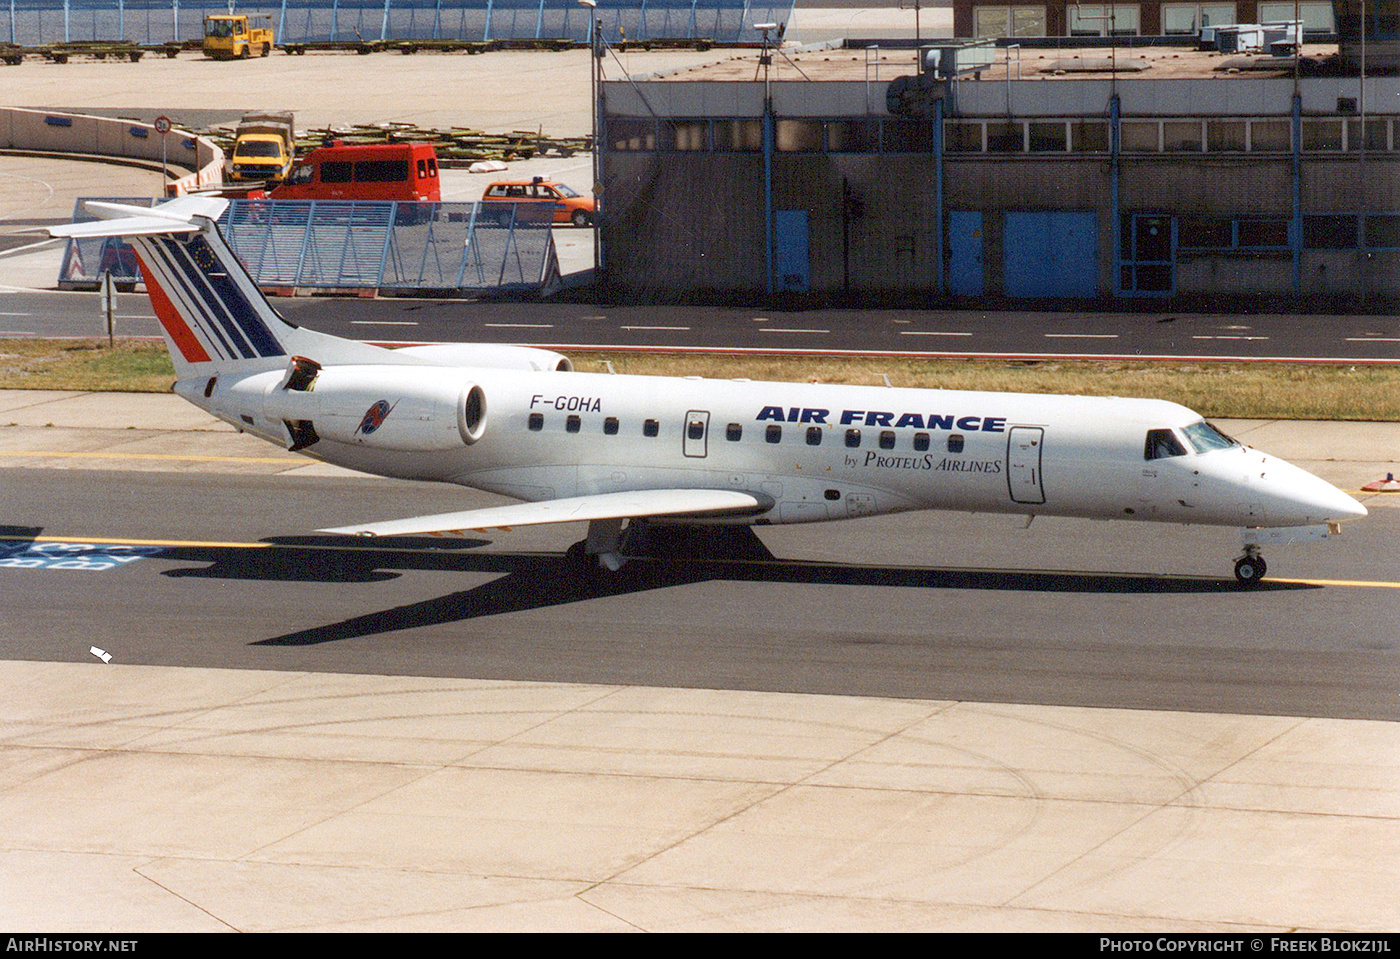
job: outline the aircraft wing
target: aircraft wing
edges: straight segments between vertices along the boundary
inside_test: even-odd
[[[746,492],[718,489],[653,489],[600,494],[417,517],[406,519],[318,530],[318,532],[366,536],[381,536],[462,533],[470,530],[585,521],[663,516],[693,516],[697,514],[729,514],[761,512],[771,507],[772,501],[766,497]]]

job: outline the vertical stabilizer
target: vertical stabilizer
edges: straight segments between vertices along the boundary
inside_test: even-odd
[[[135,249],[152,307],[160,324],[179,380],[211,376],[224,372],[246,373],[286,367],[290,355],[309,355],[323,362],[382,362],[387,350],[298,328],[282,318],[270,304],[219,231],[215,222],[228,203],[222,198],[186,197],[149,209],[92,201],[85,208],[101,220],[50,228],[50,234],[59,237],[116,236],[128,240]]]

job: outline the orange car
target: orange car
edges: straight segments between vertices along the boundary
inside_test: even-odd
[[[483,196],[483,203],[512,203],[549,201],[553,203],[553,222],[563,224],[571,223],[579,228],[593,224],[594,202],[592,198],[578,193],[566,185],[537,175],[530,180],[492,182],[487,188]],[[499,218],[509,223],[510,211],[503,211]]]

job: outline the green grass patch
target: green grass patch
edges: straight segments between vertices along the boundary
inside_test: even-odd
[[[1160,398],[1180,403],[1208,416],[1238,418],[1400,421],[1400,366],[1264,363],[1194,363],[1126,361],[1029,361],[820,357],[705,354],[657,354],[580,352],[571,354],[578,370],[603,372],[608,362],[617,373],[786,381],[884,385],[884,376],[897,387],[935,388]],[[0,339],[0,388],[142,392],[168,392],[175,374],[162,343],[119,339],[111,349],[101,340]]]

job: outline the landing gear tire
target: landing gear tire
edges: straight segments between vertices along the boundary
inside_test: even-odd
[[[1241,558],[1236,562],[1234,570],[1237,581],[1240,586],[1246,588],[1258,587],[1267,572],[1267,565],[1262,558],[1257,556],[1246,556]]]

